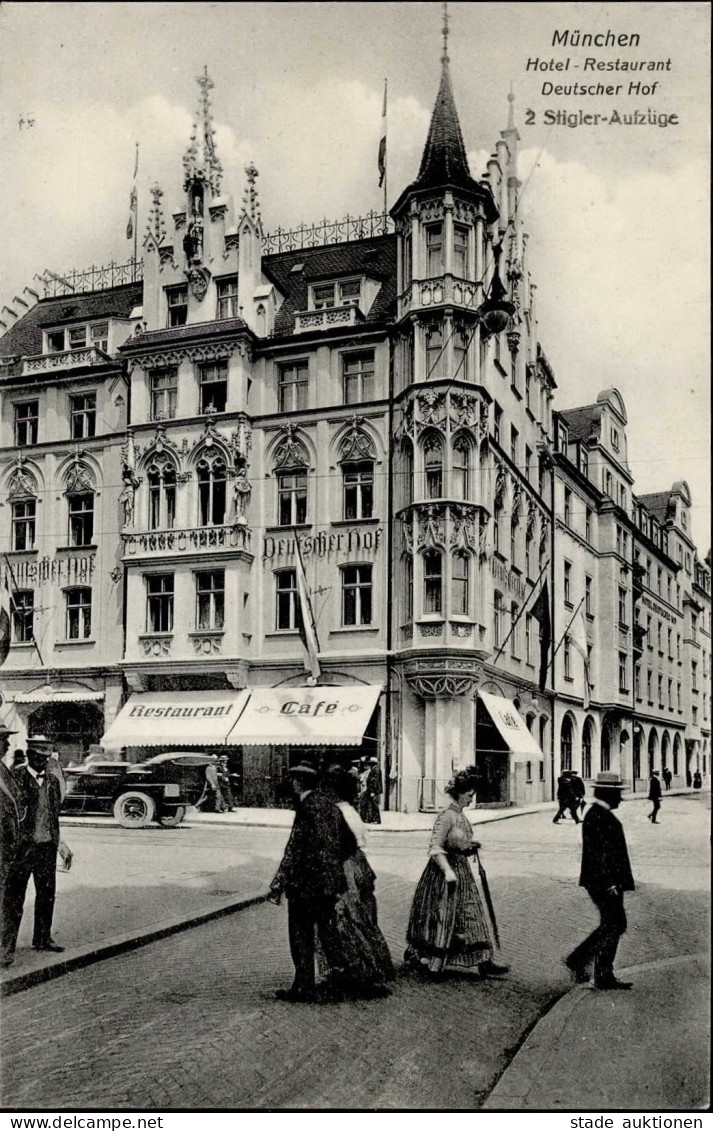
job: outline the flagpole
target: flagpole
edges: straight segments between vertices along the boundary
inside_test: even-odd
[[[514,630],[527,607],[533,594],[537,591],[537,586],[549,564],[549,559],[546,560],[534,585],[520,609],[516,618],[513,622],[509,631],[493,660],[491,664],[495,665],[503,651]]]
[[[135,200],[134,223],[134,252],[133,256],[134,262],[133,273],[132,271],[134,281],[136,281],[137,269],[137,252],[138,230],[138,202],[136,186],[136,179],[138,171],[139,155],[139,143],[137,140],[136,145],[134,180]]]
[[[385,143],[384,178],[384,217],[386,223],[387,211],[387,192],[388,170],[388,147]],[[386,143],[387,133],[387,89],[388,79],[385,77],[384,96],[384,137]]]
[[[585,598],[583,596],[567,625],[563,634],[554,651],[551,659],[551,663],[554,664],[554,660],[563,642],[567,636],[569,630],[581,608],[584,603]]]
[[[306,610],[302,609],[302,595],[300,591],[300,601],[302,619],[304,624],[304,612],[308,613],[311,624],[311,631],[314,638],[313,648],[315,652],[314,665],[317,669],[316,673],[310,668],[311,674],[308,682],[316,683],[321,676],[321,666],[319,660],[320,647],[316,624],[309,591],[307,585],[306,573],[300,547],[297,529],[293,526],[293,532],[295,541],[296,553],[298,560],[299,572],[304,590],[304,596],[307,606]],[[308,659],[312,661],[308,645],[309,636],[305,626],[303,644],[308,654]],[[298,579],[298,593],[300,588]]]

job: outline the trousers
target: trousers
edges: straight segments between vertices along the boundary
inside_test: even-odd
[[[658,813],[661,807],[661,803],[660,798],[652,798],[652,811],[649,815],[649,818],[654,822]]]
[[[306,900],[296,897],[288,898],[288,929],[290,949],[295,971],[293,990],[306,994],[315,989],[315,961],[317,936],[332,974],[338,978],[342,972],[343,964],[340,945],[335,922],[335,899],[318,899]]]
[[[593,959],[595,983],[605,982],[613,977],[613,967],[619,941],[627,928],[627,921],[624,909],[623,893],[614,894],[587,889],[599,912],[600,924],[567,958],[567,964],[574,969],[585,969]]]
[[[35,896],[33,946],[42,946],[50,942],[56,887],[56,867],[57,845],[53,842],[24,846],[11,866],[7,877],[4,904],[4,916],[2,928],[2,951],[10,954],[14,952],[21,923],[29,878],[33,877]]]

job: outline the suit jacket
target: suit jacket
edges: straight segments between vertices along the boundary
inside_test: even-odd
[[[652,777],[649,782],[649,787],[648,800],[655,800],[660,799],[662,793],[660,780],[656,777]]]
[[[272,888],[284,891],[289,899],[315,900],[334,899],[347,888],[343,862],[356,851],[356,841],[341,812],[334,802],[317,789],[308,793],[297,809],[291,834],[279,869],[271,884]]]
[[[575,775],[570,780],[572,793],[575,798],[580,801],[585,797],[586,789],[583,779],[579,775]]]
[[[20,805],[25,811],[25,818],[21,825],[20,847],[25,848],[32,845],[39,794],[39,786],[25,765],[15,770],[14,774]],[[58,846],[60,837],[59,814],[61,802],[61,788],[57,776],[46,770],[45,777],[49,792],[49,817],[52,843]]]
[[[9,865],[15,857],[19,845],[21,824],[23,815],[19,794],[14,775],[0,760],[0,866],[5,867]]]
[[[616,885],[623,891],[634,890],[635,886],[629,859],[624,830],[612,811],[595,802],[586,812],[582,824],[582,855],[580,885],[591,891],[600,891]]]

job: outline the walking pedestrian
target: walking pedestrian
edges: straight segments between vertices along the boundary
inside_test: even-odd
[[[557,786],[557,790],[558,810],[552,822],[557,824],[565,815],[567,810],[570,814],[577,825],[579,822],[578,812],[579,804],[579,800],[574,791],[571,779],[572,770],[564,770],[558,779]]]
[[[335,919],[337,898],[347,889],[344,861],[355,852],[356,841],[337,805],[318,788],[318,776],[312,765],[302,762],[289,771],[297,808],[292,830],[281,864],[270,886],[270,899],[278,904],[283,893],[287,896],[289,943],[296,974],[290,989],[277,991],[277,998],[292,1002],[312,1002],[317,1000],[315,968],[315,945],[317,937],[330,970],[330,988],[334,997],[339,997],[342,990],[344,967]]]
[[[693,775],[693,789],[702,789],[702,777],[700,771],[696,770]]]
[[[1,951],[0,964],[3,968],[11,965],[14,960],[13,948],[8,945],[8,906],[6,900],[8,887],[7,883],[11,867],[16,857],[20,840],[21,822],[23,815],[16,783],[13,773],[6,764],[5,759],[9,749],[10,736],[18,732],[10,730],[5,724],[0,724],[0,915]]]
[[[28,882],[33,877],[35,893],[33,948],[42,951],[60,952],[64,950],[52,937],[52,924],[56,887],[56,860],[59,841],[59,811],[61,802],[59,779],[48,768],[52,744],[47,740],[39,740],[39,736],[28,739],[27,764],[14,772],[21,809],[27,813],[21,827],[21,833],[16,857],[9,870],[6,899],[8,914],[7,934],[3,949],[6,954],[14,953],[23,911]]]
[[[623,828],[613,812],[620,805],[623,783],[615,772],[603,771],[597,775],[594,787],[594,801],[587,810],[583,822],[580,885],[585,888],[599,911],[600,925],[564,959],[576,982],[589,982],[588,966],[594,962],[594,987],[601,990],[629,990],[632,984],[616,978],[613,968],[618,944],[627,927],[623,893],[635,887]]]
[[[584,781],[577,771],[572,771],[570,776],[571,790],[575,803],[574,812],[583,811],[585,807],[585,803],[586,789]]]
[[[666,791],[670,790],[671,786],[672,778],[672,773],[669,767],[665,766],[662,771],[662,776]]]
[[[473,840],[472,828],[463,811],[472,801],[478,779],[472,766],[456,774],[446,791],[451,798],[451,804],[438,815],[433,829],[429,850],[429,860],[416,888],[412,904],[407,932],[406,964],[416,970],[437,976],[450,967],[477,973],[484,978],[505,975],[510,967],[493,962],[493,944],[481,898],[468,860],[481,846]]]
[[[383,790],[383,777],[376,757],[370,757],[363,776],[363,788],[359,804],[361,820],[368,824],[374,823],[381,824],[379,801]]]
[[[659,772],[654,770],[649,781],[649,788],[648,799],[652,801],[652,809],[651,813],[647,815],[652,824],[657,823],[657,815],[661,806],[661,784],[659,778]]]

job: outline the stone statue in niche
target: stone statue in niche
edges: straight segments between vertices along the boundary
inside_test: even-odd
[[[236,476],[233,489],[234,494],[235,518],[236,523],[243,524],[247,523],[246,512],[250,502],[251,493],[252,489],[247,477],[247,464],[244,459],[236,460]]]
[[[132,468],[125,464],[122,470],[122,480],[124,485],[119,497],[119,501],[123,510],[123,528],[132,527],[134,522],[135,504],[135,497],[139,484],[139,480],[135,475]]]
[[[202,261],[203,253],[203,221],[201,216],[192,216],[188,222],[186,232],[183,238],[183,247],[186,258],[189,264],[198,263]]]

